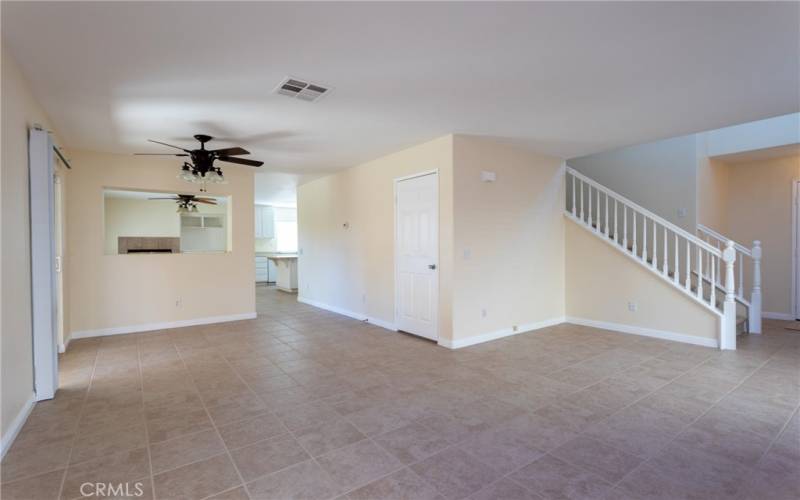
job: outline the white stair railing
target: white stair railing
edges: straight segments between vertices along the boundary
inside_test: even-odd
[[[754,240],[752,248],[748,248],[738,243],[734,243],[736,254],[736,269],[737,277],[736,300],[748,309],[748,332],[753,333],[761,333],[762,313],[761,267],[762,257],[762,249],[760,241]],[[697,224],[697,233],[700,238],[719,249],[723,248],[730,239],[702,224]],[[716,286],[722,287],[719,277]],[[706,280],[711,277],[705,276]],[[749,296],[746,294],[749,289]]]
[[[687,231],[675,225],[567,166],[565,183],[567,204],[565,208],[565,215],[614,246],[670,284],[719,316],[720,326],[719,344],[721,349],[736,349],[736,292],[734,267],[737,255],[732,241],[726,242],[724,249],[717,248]],[[721,301],[717,300],[718,286],[705,286],[702,276],[710,276],[709,283],[725,283],[720,289]]]

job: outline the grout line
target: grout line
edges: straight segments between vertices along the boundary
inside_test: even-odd
[[[658,450],[659,454],[670,446],[689,428],[701,419],[717,406],[725,397],[731,394],[740,387],[748,380],[764,367],[774,354],[773,353],[738,384],[726,392],[703,413],[687,424],[666,443],[663,447]],[[643,461],[623,476],[615,485],[621,484],[626,478],[630,476],[643,465],[652,461],[657,456],[652,454],[648,459]],[[747,465],[748,469],[752,469],[752,466]],[[711,360],[707,360],[703,364]]]
[[[246,494],[251,497],[248,489],[243,477],[240,472],[220,432],[218,427],[211,416],[205,401],[201,395],[194,376],[192,372],[188,368],[186,361],[177,346],[173,346],[177,353],[179,358],[191,380],[205,413],[218,437],[222,443],[228,458],[236,473],[240,480],[240,484],[244,489]],[[154,497],[159,498],[154,493]],[[224,355],[220,357],[224,359]]]
[[[75,425],[75,434],[72,441],[60,487],[58,493],[58,498],[62,497],[67,475],[71,465],[70,463],[72,456],[79,434],[80,423],[83,419],[90,392],[93,384],[102,341],[97,343],[92,363],[92,367],[88,385],[86,389],[78,418]]]
[[[144,422],[146,451],[147,452],[149,476],[153,498],[156,498],[151,449],[151,445],[149,435],[149,426],[147,420],[147,412],[145,402],[144,375],[142,367],[141,350],[138,340],[136,344],[137,350],[137,356],[139,375],[139,379],[141,391],[141,398],[142,418]]]

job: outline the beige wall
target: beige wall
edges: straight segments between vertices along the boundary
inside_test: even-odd
[[[33,394],[30,251],[29,179],[28,168],[28,128],[34,124],[50,127],[47,116],[32,94],[25,79],[16,63],[3,46],[2,51],[2,101],[0,105],[2,109],[2,165],[0,179],[2,194],[2,261],[0,269],[2,285],[0,315],[2,326],[0,333],[0,362],[2,366],[2,395],[0,400],[2,436],[4,440],[10,425]]]
[[[439,337],[445,344],[463,345],[464,339],[564,317],[562,187],[561,161],[482,138],[456,135],[444,137],[299,186],[298,205],[300,240],[299,285],[302,298],[389,323],[394,322],[394,222],[393,179],[438,168],[440,179]],[[481,170],[491,170],[497,173],[497,183],[480,182]]]
[[[299,297],[388,323],[394,322],[394,179],[435,169],[439,170],[439,216],[440,220],[439,269],[439,338],[451,339],[452,265],[452,186],[453,136],[445,136],[301,185],[298,189],[298,217],[300,257],[298,267]],[[344,229],[343,223],[348,223],[350,228]]]
[[[478,137],[456,135],[454,139],[454,233],[455,263],[453,285],[453,337],[458,340],[500,331],[564,317],[564,254],[563,179],[562,160],[533,153],[529,151]],[[483,170],[496,172],[496,182],[482,182],[480,176]]]
[[[229,166],[224,169],[230,184],[209,186],[209,196],[231,196],[233,242],[231,252],[208,254],[184,254],[104,255],[103,188],[197,193],[197,187],[175,178],[179,166],[175,161],[81,151],[70,151],[73,167],[68,188],[67,216],[70,229],[68,236],[71,304],[71,330],[74,334],[114,328],[251,313],[255,312],[254,271],[254,231],[253,171],[244,167]]]
[[[718,160],[703,157],[698,164],[697,206],[698,212],[698,223],[710,228],[724,235],[728,234],[728,198],[729,170],[726,164]]]
[[[573,159],[567,161],[568,165],[605,186],[658,215],[694,234],[696,221],[696,203],[697,166],[703,150],[699,147],[701,139],[694,135],[689,135],[633,146]],[[678,209],[686,209],[686,217],[678,217]]]
[[[698,338],[697,342],[711,341],[716,342],[719,334],[718,316],[693,300],[654,274],[572,221],[567,221],[566,226],[566,316],[630,327],[663,331]],[[637,312],[631,312],[628,308],[628,301],[637,303]]]
[[[762,284],[763,296],[763,311],[787,315],[792,313],[792,182],[800,179],[800,156],[794,156],[750,162],[728,164],[728,192],[727,196],[728,236],[746,246],[750,246],[753,240],[761,240],[763,249]],[[747,276],[745,283],[750,282]]]

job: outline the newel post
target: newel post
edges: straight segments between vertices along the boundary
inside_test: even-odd
[[[726,244],[725,248],[722,252],[722,259],[725,265],[725,299],[723,305],[723,315],[720,336],[720,349],[727,350],[736,350],[736,321],[735,280],[734,265],[736,258],[736,251],[734,246],[734,242],[729,240]]]
[[[762,302],[761,279],[761,268],[762,250],[760,241],[754,240],[752,249],[753,269],[753,285],[751,293],[749,317],[749,332],[752,333],[760,334],[762,330]]]

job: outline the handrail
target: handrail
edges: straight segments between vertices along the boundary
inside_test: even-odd
[[[697,223],[697,229],[702,232],[710,236],[723,243],[727,242],[729,240],[725,236],[702,224]],[[746,255],[752,258],[752,251],[746,247],[734,241],[734,246],[737,251]]]
[[[621,195],[611,190],[582,174],[567,165],[566,169],[569,174],[592,186],[606,194],[612,196],[622,203],[637,211],[641,212],[646,217],[666,227],[675,234],[679,234],[685,239],[692,242],[718,257],[722,258],[722,251],[676,225],[668,221]]]

